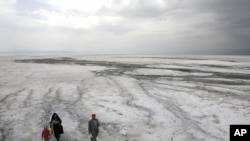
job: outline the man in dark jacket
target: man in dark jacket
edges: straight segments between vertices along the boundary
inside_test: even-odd
[[[99,130],[99,122],[97,118],[96,120],[96,115],[94,114],[92,114],[92,118],[93,119],[89,120],[88,125],[88,129],[89,135],[90,133],[92,137],[91,138],[90,137],[91,141],[97,141],[96,138],[98,136]]]

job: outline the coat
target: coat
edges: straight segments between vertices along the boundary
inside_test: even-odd
[[[99,132],[99,123],[98,119],[91,119],[90,121],[89,119],[88,126],[88,130],[89,134],[92,134],[92,136],[97,136]]]
[[[50,132],[46,127],[42,132],[42,138],[46,138],[50,137]]]
[[[64,133],[63,130],[62,124],[61,126],[62,121],[58,115],[56,116],[58,117],[54,117],[54,113],[51,119],[51,125],[52,131],[53,131],[55,135],[59,135]]]

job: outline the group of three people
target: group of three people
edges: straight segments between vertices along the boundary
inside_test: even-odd
[[[52,116],[50,121],[51,133],[50,132],[47,127],[48,126],[45,126],[43,131],[42,132],[42,139],[44,139],[44,141],[49,141],[50,139],[51,134],[55,134],[54,135],[57,141],[59,141],[60,135],[64,133],[62,125],[62,121],[60,117],[55,113]],[[97,135],[98,137],[99,129],[99,123],[98,119],[97,119],[95,114],[92,114],[92,118],[88,123],[88,131],[91,136],[91,138],[90,136],[91,141],[96,141]]]

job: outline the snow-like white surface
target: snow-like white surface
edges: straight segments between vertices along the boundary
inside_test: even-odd
[[[250,56],[244,56],[138,56],[100,55],[79,55],[75,56],[0,56],[0,141],[30,141],[41,140],[41,133],[43,126],[48,124],[49,116],[54,112],[58,113],[62,120],[65,134],[61,135],[61,141],[88,141],[87,125],[92,113],[95,113],[100,122],[100,134],[97,140],[106,141],[217,141],[229,141],[229,124],[249,124],[250,114]]]

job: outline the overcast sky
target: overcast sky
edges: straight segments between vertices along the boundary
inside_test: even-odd
[[[78,51],[90,53],[129,54],[158,54],[162,55],[175,54],[246,54],[250,55],[250,0],[0,0],[0,52],[39,51]]]

